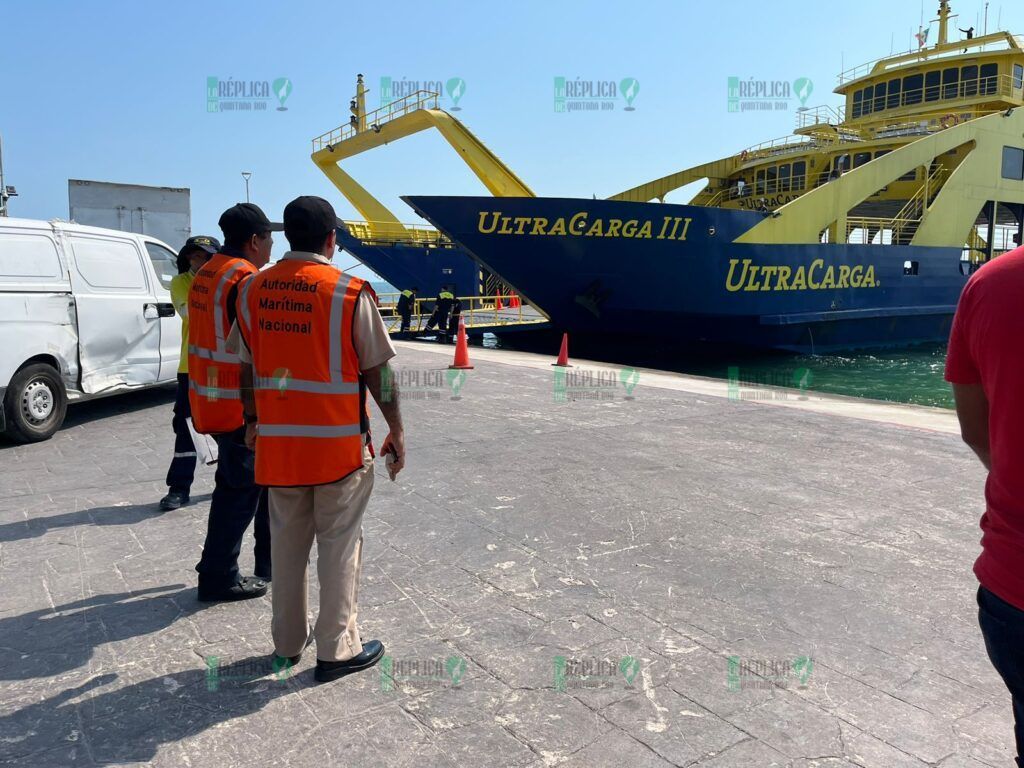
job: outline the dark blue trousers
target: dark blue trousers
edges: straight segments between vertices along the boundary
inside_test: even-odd
[[[201,586],[214,590],[231,587],[240,580],[238,559],[244,534],[250,523],[254,521],[255,549],[255,576],[269,579],[272,575],[268,499],[266,489],[256,485],[254,476],[255,454],[244,445],[244,427],[233,432],[215,436],[219,454],[206,536],[201,559],[196,568]]]
[[[194,477],[197,460],[195,447],[185,420],[191,415],[189,399],[189,381],[187,373],[178,373],[177,378],[177,387],[172,420],[172,426],[175,436],[174,454],[166,478],[166,484],[171,491],[178,491],[189,493]]]
[[[977,598],[979,606],[979,621],[990,660],[1004,681],[1011,694],[1015,723],[1017,762],[1018,768],[1024,768],[1024,612],[1003,600],[983,587],[979,587]]]

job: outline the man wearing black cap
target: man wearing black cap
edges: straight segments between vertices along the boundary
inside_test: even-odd
[[[181,319],[182,329],[182,341],[177,378],[177,388],[172,421],[172,426],[175,436],[174,454],[167,474],[166,483],[170,492],[160,501],[160,508],[165,511],[177,509],[188,503],[196,465],[196,449],[186,422],[190,418],[188,374],[188,296],[195,274],[222,246],[214,237],[196,236],[188,239],[178,254],[177,261],[178,275],[171,279],[170,290],[172,303]]]
[[[215,435],[219,456],[204,548],[199,564],[199,601],[210,602],[248,599],[265,595],[271,576],[270,544],[266,492],[254,483],[254,454],[245,444],[245,429],[240,393],[240,366],[237,352],[228,348],[227,334],[235,320],[236,299],[240,284],[268,263],[273,243],[271,233],[282,228],[270,222],[258,206],[241,202],[224,212],[219,221],[225,239],[224,246],[198,271],[189,294],[189,350],[190,397],[194,426],[198,432]],[[237,563],[243,535],[255,515],[255,577],[241,577]]]
[[[365,396],[368,390],[378,404],[390,430],[381,447],[392,481],[404,465],[404,435],[396,387],[384,394],[381,381],[394,382],[388,362],[395,353],[368,284],[339,270],[329,263],[336,249],[336,213],[327,201],[317,197],[299,197],[284,209],[284,232],[292,249],[272,267],[244,282],[239,292],[238,321],[247,440],[256,447],[256,481],[269,487],[274,576],[272,633],[275,647],[274,666],[279,669],[298,664],[303,649],[315,638],[317,661],[314,678],[321,683],[372,667],[384,654],[380,640],[362,640],[356,622],[362,548],[362,519],[373,485],[373,454]],[[307,622],[307,585],[309,556],[314,537],[317,542],[320,610],[311,634]]]

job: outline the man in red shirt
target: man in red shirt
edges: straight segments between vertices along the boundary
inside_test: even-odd
[[[981,519],[982,553],[973,567],[980,584],[978,594],[979,620],[988,655],[1011,692],[1016,725],[1017,766],[1024,768],[1024,355],[1021,350],[1024,343],[1024,248],[1019,248],[983,266],[969,280],[961,296],[951,331],[945,377],[952,385],[963,438],[989,471],[985,490],[986,510]]]

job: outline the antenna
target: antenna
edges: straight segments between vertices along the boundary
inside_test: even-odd
[[[984,17],[984,27],[983,34],[987,36],[988,32],[988,12],[990,3],[987,0],[985,4]]]

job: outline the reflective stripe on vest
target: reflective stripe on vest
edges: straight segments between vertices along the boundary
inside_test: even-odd
[[[363,466],[361,415],[363,391],[352,335],[356,303],[364,281],[344,275],[338,268],[318,262],[289,259],[278,263],[245,282],[240,289],[238,321],[253,358],[255,399],[258,413],[256,483],[267,486],[308,486],[335,482]]]
[[[240,380],[240,360],[238,354],[226,350],[226,340],[229,330],[226,326],[228,314],[227,303],[233,287],[249,275],[256,272],[256,268],[246,260],[218,253],[198,271],[193,281],[189,296],[190,322],[187,350],[189,355],[190,387],[189,395],[194,425],[198,432],[210,434],[230,432],[242,426],[242,406],[239,392]]]

